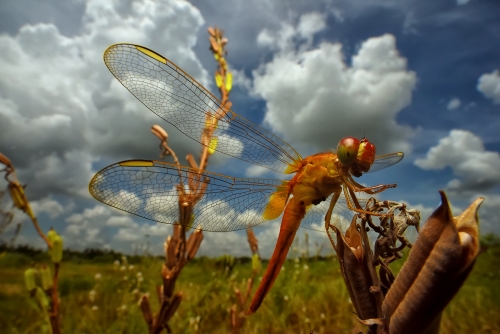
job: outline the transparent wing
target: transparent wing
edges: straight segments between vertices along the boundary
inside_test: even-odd
[[[375,172],[393,165],[399,162],[403,159],[404,155],[404,153],[400,152],[395,152],[397,153],[393,153],[375,157],[374,163],[373,163],[368,172],[368,173]]]
[[[270,197],[279,187],[283,187],[283,180],[250,178],[234,178],[206,171],[200,173],[196,170],[183,166],[178,169],[176,165],[164,162],[145,160],[129,160],[113,164],[101,170],[94,176],[89,185],[89,190],[92,196],[101,202],[108,205],[127,212],[156,222],[174,224],[179,220],[178,211],[179,194],[176,188],[181,182],[186,185],[200,174],[202,179],[206,177],[210,179],[204,195],[194,208],[194,220],[191,227],[209,231],[231,231],[249,228],[257,225],[265,221],[262,215],[268,203]],[[332,195],[326,200],[317,205],[309,207],[304,218],[300,226],[325,233],[324,219],[330,204]],[[355,212],[349,210],[343,193],[334,207],[332,221],[340,230],[344,231],[350,223]],[[367,199],[357,199],[364,208]]]
[[[129,160],[110,165],[97,173],[90,182],[89,189],[92,196],[105,204],[147,219],[163,223],[175,224],[178,219],[178,207],[179,195],[175,187],[182,182],[187,185],[190,179],[194,178],[201,173],[188,167],[180,167],[180,173],[176,165],[163,162],[146,160]],[[205,194],[195,207],[192,228],[198,228],[208,231],[230,231],[244,229],[260,224],[264,221],[262,213],[268,202],[269,196],[282,184],[282,180],[248,178],[234,178],[214,173],[203,171],[200,176],[210,178]]]
[[[220,101],[200,84],[172,62],[153,51],[141,46],[130,44],[117,44],[108,48],[104,54],[104,60],[108,68],[121,83],[125,87],[150,110],[174,126],[189,137],[203,145],[209,145],[201,140],[200,136],[206,126],[207,119],[215,118],[219,120],[212,136],[217,138],[216,150],[233,157],[283,173],[288,166],[301,159],[300,155],[287,143],[264,128],[249,121],[235,113],[222,107]]]

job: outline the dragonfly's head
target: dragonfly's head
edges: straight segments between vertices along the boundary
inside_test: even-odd
[[[375,146],[364,137],[360,140],[354,137],[345,137],[339,141],[337,148],[337,156],[340,162],[343,167],[348,167],[351,174],[357,177],[361,176],[364,173],[368,172],[375,159]]]

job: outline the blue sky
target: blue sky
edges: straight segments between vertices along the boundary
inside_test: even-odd
[[[439,203],[438,189],[446,190],[456,215],[478,196],[487,198],[480,211],[482,233],[500,231],[498,219],[500,212],[500,6],[497,1],[314,1],[250,1],[229,3],[225,1],[45,1],[41,2],[4,0],[0,4],[0,151],[12,160],[44,230],[54,225],[72,248],[107,247],[129,252],[149,241],[153,252],[161,254],[163,241],[171,226],[143,220],[100,204],[89,195],[87,187],[92,176],[103,167],[127,158],[158,159],[157,139],[149,133],[150,125],[157,123],[165,127],[170,134],[170,143],[180,157],[200,151],[199,145],[174,129],[143,106],[115,80],[102,61],[102,54],[110,44],[128,42],[146,46],[169,58],[216,94],[212,78],[216,65],[209,50],[207,27],[216,25],[224,29],[229,42],[227,59],[234,74],[235,87],[230,96],[235,112],[271,130],[294,146],[303,156],[335,148],[339,139],[348,135],[362,137],[364,133],[377,147],[377,154],[404,151],[405,160],[390,168],[360,178],[362,184],[397,183],[399,187],[384,192],[379,198],[405,201],[410,206],[421,210],[424,220]],[[228,252],[238,255],[249,255],[244,232],[206,233],[200,253],[212,255]],[[274,177],[278,175],[216,153],[207,169],[236,177]],[[280,226],[278,221],[263,224],[255,230],[264,255],[270,255]],[[26,220],[18,242],[41,246],[41,241]],[[313,242],[327,243],[326,235],[310,231]],[[14,222],[25,218],[18,212]]]

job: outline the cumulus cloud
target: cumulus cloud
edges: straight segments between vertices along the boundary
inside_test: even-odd
[[[460,99],[459,99],[455,97],[451,99],[447,105],[447,109],[450,110],[454,110],[460,107],[461,103]]]
[[[324,16],[313,13],[302,16],[296,26],[285,22],[278,31],[262,30],[257,39],[258,45],[270,48],[274,53],[274,58],[254,72],[254,86],[253,93],[263,98],[268,106],[264,122],[275,131],[280,133],[287,141],[304,143],[319,149],[329,149],[335,146],[337,140],[345,136],[352,135],[360,137],[365,135],[378,146],[378,153],[402,150],[409,153],[411,146],[407,141],[415,131],[410,127],[398,124],[396,120],[397,114],[411,103],[412,93],[416,83],[416,74],[408,70],[406,59],[399,55],[394,36],[388,34],[378,37],[370,38],[362,43],[358,53],[352,57],[352,65],[346,64],[340,44],[321,43],[318,47],[311,48],[313,35],[324,28]]]
[[[500,104],[500,70],[495,70],[494,72],[482,74],[478,80],[477,89],[486,97],[492,100],[494,104]]]
[[[102,54],[106,47],[116,42],[127,41],[151,47],[155,47],[204,84],[210,83],[208,77],[192,49],[196,42],[196,34],[203,21],[199,11],[187,2],[173,0],[157,2],[141,0],[128,3],[88,0],[82,20],[83,24],[79,34],[69,37],[62,35],[54,24],[24,25],[15,36],[0,35],[0,65],[2,72],[0,79],[0,151],[8,156],[17,167],[19,178],[30,185],[31,196],[35,199],[42,198],[49,192],[88,198],[87,185],[93,173],[92,166],[102,155],[109,157],[144,157],[145,152],[157,156],[156,144],[149,131],[152,121],[158,121],[158,117],[148,111],[125,89],[119,85],[103,64]]]
[[[34,213],[37,214],[43,212],[47,213],[50,218],[53,219],[59,216],[63,213],[69,209],[74,209],[74,203],[67,204],[69,205],[64,207],[57,201],[49,197],[47,197],[38,201],[30,202],[30,205]]]
[[[500,184],[500,155],[496,152],[486,151],[481,139],[469,131],[459,130],[452,130],[448,136],[441,139],[437,145],[429,149],[425,158],[415,159],[415,165],[426,170],[440,170],[446,167],[450,167],[458,178],[451,180],[448,184],[448,189],[457,192],[466,192],[490,189]]]

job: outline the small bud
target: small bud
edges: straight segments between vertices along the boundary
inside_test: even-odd
[[[166,131],[160,126],[155,124],[151,128],[151,132],[161,140],[164,141],[168,139],[168,135]]]
[[[51,226],[51,228],[47,233],[47,238],[49,241],[52,246],[53,244],[53,240],[56,235],[57,237],[57,233]],[[52,258],[52,248],[50,247],[49,246],[47,251],[48,253]]]
[[[219,46],[216,41],[211,35],[209,38],[211,48],[214,52],[218,53],[219,49]]]
[[[32,211],[28,201],[25,195],[24,188],[17,182],[15,183],[12,182],[8,184],[8,189],[14,205],[15,207],[24,212],[32,219],[36,218],[35,217]]]
[[[49,300],[42,288],[38,287],[36,287],[36,297],[40,305],[43,309],[47,309],[49,305]]]
[[[0,163],[1,163],[7,166],[10,166],[11,164],[10,160],[4,155],[1,152],[0,155]]]
[[[48,240],[52,243],[55,236],[57,236],[57,232],[51,227],[51,229],[47,232],[47,236]]]
[[[226,92],[230,92],[230,91],[232,88],[232,73],[228,71],[226,74],[226,79],[225,86]]]
[[[219,71],[216,71],[215,76],[216,87],[217,86],[219,89],[222,85],[222,77]]]
[[[47,290],[51,288],[53,284],[53,280],[51,271],[49,267],[44,265],[39,271],[41,280],[41,283],[43,290]]]
[[[262,266],[261,262],[259,258],[258,254],[253,254],[252,257],[252,270],[255,272],[259,272],[261,270]]]
[[[189,236],[186,248],[187,254],[187,259],[189,260],[193,258],[196,254],[204,237],[202,231],[199,229],[197,229]]]
[[[25,284],[28,291],[31,291],[35,289],[36,288],[35,279],[36,269],[32,268],[28,268],[25,272],[24,274],[25,278]]]
[[[63,250],[63,240],[61,236],[60,235],[56,235],[53,239],[52,244],[52,250],[51,254],[52,260],[54,263],[58,263],[62,260]]]

